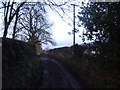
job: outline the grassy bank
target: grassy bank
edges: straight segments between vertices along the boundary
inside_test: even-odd
[[[120,86],[120,75],[118,67],[118,64],[119,66],[118,62],[114,61],[116,62],[109,63],[109,60],[103,60],[103,58],[98,56],[86,54],[83,54],[80,58],[79,56],[74,60],[72,56],[72,53],[70,53],[71,48],[69,48],[69,52],[64,48],[58,48],[60,49],[55,49],[48,51],[47,55],[51,57],[56,58],[67,64],[71,70],[71,71],[75,73],[77,78],[80,80],[80,78],[81,78],[91,85],[91,87],[98,88],[119,88]],[[103,64],[103,63],[107,63],[108,64]]]
[[[35,79],[34,81],[36,74],[37,74],[39,69],[40,69],[40,61],[37,57],[36,55],[35,46],[33,44],[19,41],[16,40],[6,39],[3,38],[2,41],[2,87],[5,88],[26,88],[33,87],[33,86],[35,82]]]

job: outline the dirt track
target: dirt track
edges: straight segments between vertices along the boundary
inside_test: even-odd
[[[78,83],[74,78],[66,69],[61,63],[53,59],[44,57],[41,57],[40,60],[42,61],[43,69],[43,81],[41,87],[42,88],[80,88],[79,84]]]

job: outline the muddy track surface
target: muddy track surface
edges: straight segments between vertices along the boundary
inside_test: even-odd
[[[41,87],[42,88],[75,88],[79,89],[78,88],[80,89],[80,85],[79,84],[74,78],[67,70],[63,65],[64,64],[62,64],[56,60],[50,58],[44,57],[40,57],[41,62],[42,60],[43,70],[43,78],[42,82],[43,80]]]

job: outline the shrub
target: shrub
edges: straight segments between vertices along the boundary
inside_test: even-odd
[[[15,40],[7,39],[3,38],[2,41],[2,52],[3,50],[2,55],[2,75],[3,73],[2,78],[3,83],[2,81],[3,88],[25,88],[30,87],[29,85],[30,79],[34,76],[35,72],[39,69],[40,61],[36,56],[35,46],[33,44],[25,42],[23,42]]]

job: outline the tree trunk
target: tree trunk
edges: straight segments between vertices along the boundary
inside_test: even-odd
[[[5,37],[6,38],[8,30],[8,26],[9,26],[7,22],[4,29],[4,32],[3,37]]]
[[[16,18],[13,30],[13,34],[12,39],[15,39],[16,29],[18,18],[19,9],[18,12],[16,14]]]

